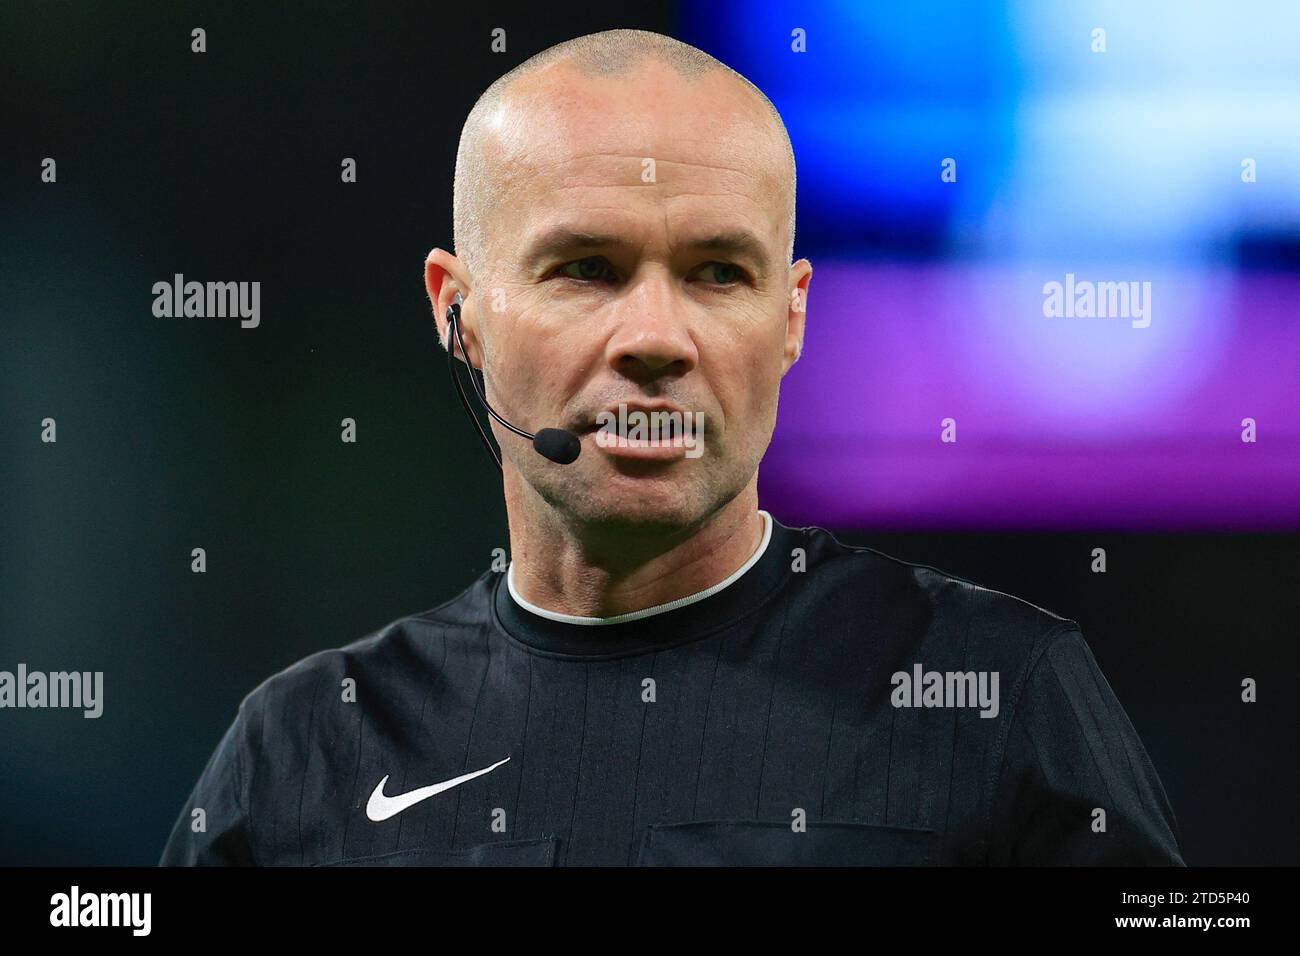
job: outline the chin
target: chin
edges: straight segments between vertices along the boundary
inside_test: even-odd
[[[714,510],[714,496],[707,494],[697,477],[680,474],[632,477],[615,472],[592,476],[586,481],[562,483],[546,495],[557,508],[584,524],[605,528],[612,531],[662,533],[692,527]]]
[[[612,529],[664,532],[691,527],[708,511],[707,505],[678,492],[652,495],[607,493],[597,500],[590,502],[584,517],[591,523],[605,526]]]

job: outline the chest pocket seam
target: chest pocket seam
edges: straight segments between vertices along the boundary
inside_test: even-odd
[[[804,832],[795,832],[785,821],[737,820],[714,820],[677,823],[656,823],[641,827],[636,866],[935,866],[938,836],[935,830],[844,821],[811,821]]]

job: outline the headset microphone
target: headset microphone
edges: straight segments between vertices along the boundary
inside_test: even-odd
[[[578,436],[569,431],[557,428],[545,428],[534,434],[519,428],[507,421],[490,406],[474,374],[473,368],[469,367],[468,372],[476,397],[491,417],[495,419],[506,429],[532,442],[533,448],[544,457],[557,464],[570,464],[579,457],[581,446]],[[465,410],[473,423],[486,450],[500,469],[503,465],[478,419],[474,414],[463,386],[456,372],[455,345],[459,345],[468,367],[468,357],[459,328],[460,302],[448,306],[447,317],[449,328],[449,339],[455,343],[448,350],[449,371]]]

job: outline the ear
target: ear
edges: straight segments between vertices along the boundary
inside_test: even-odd
[[[801,259],[790,267],[788,282],[789,295],[782,375],[786,374],[802,353],[809,286],[813,270],[808,259]]]
[[[461,311],[458,326],[465,348],[469,353],[469,364],[481,368],[480,353],[474,330],[475,322],[471,314],[473,310],[470,300],[468,274],[460,260],[445,250],[434,248],[426,258],[424,279],[426,290],[432,306],[440,342],[445,349],[453,349],[462,360],[466,358],[450,339],[450,326],[448,320],[448,310],[453,302],[461,302]]]

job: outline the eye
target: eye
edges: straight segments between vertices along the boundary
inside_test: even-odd
[[[720,262],[705,263],[701,270],[701,274],[706,275],[712,270],[714,280],[713,284],[728,286],[748,280],[748,274],[740,267],[732,263]]]
[[[566,277],[581,281],[590,281],[599,279],[607,273],[609,264],[602,256],[590,256],[567,263],[560,267],[560,273]]]

